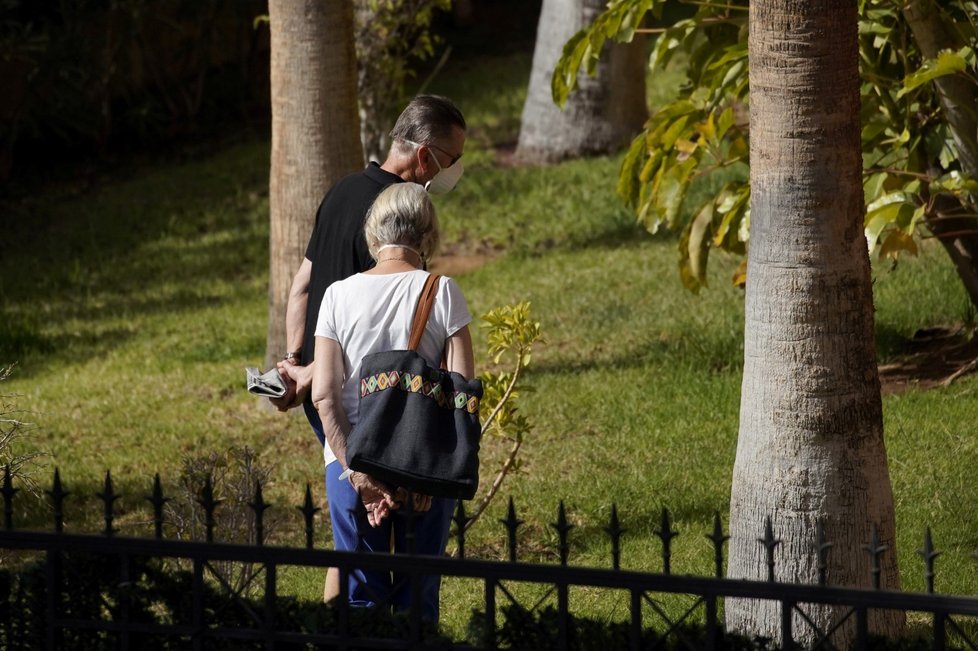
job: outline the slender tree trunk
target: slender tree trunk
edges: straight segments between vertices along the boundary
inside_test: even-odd
[[[519,160],[530,163],[549,163],[583,155],[609,153],[623,146],[641,129],[648,115],[645,97],[645,79],[647,60],[643,38],[638,36],[629,44],[609,43],[610,52],[601,58],[596,75],[592,77],[581,71],[578,81],[578,88],[571,93],[563,110],[553,103],[550,80],[565,43],[579,30],[589,24],[606,5],[606,0],[544,0],[540,15],[529,86],[521,120],[521,127],[516,155]]]
[[[285,309],[293,276],[302,260],[314,222],[317,207],[327,189],[343,176],[361,167],[363,163],[357,109],[357,87],[352,0],[270,0],[272,140],[270,182],[270,264],[268,332],[265,364],[267,368],[285,354]]]
[[[745,358],[739,436],[731,496],[729,577],[767,580],[766,549],[760,544],[766,516],[771,518],[775,537],[781,540],[775,551],[775,574],[778,581],[812,583],[818,581],[818,563],[811,546],[820,521],[832,546],[828,559],[827,580],[834,585],[868,586],[871,580],[870,556],[862,548],[870,542],[872,525],[888,551],[883,557],[882,587],[898,589],[894,510],[883,439],[880,388],[875,353],[871,275],[863,230],[856,0],[752,0],[750,15],[751,152],[752,222],[746,290]],[[781,605],[753,600],[727,600],[726,613],[728,628],[780,638]],[[835,607],[805,608],[807,615],[825,630],[845,614]],[[903,622],[900,615],[873,612],[870,626],[879,633],[895,633]],[[793,628],[797,641],[812,641],[812,630],[796,613]],[[851,627],[840,632],[843,639],[852,635]]]
[[[978,88],[963,75],[947,75],[934,80],[945,116],[957,149],[962,170],[972,178],[978,179]],[[978,308],[978,218],[954,216],[955,210],[961,207],[949,199],[941,199],[933,214],[927,216],[927,226],[939,240],[952,260],[974,306]],[[903,7],[903,14],[909,25],[921,54],[926,59],[934,59],[943,49],[958,49],[961,45],[944,23],[933,0],[911,0]]]

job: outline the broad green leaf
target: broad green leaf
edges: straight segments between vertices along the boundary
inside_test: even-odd
[[[732,107],[728,107],[722,112],[717,120],[716,133],[717,138],[723,138],[726,133],[734,123],[734,113]]]
[[[684,285],[695,293],[702,287],[707,286],[706,271],[711,242],[710,233],[710,228],[712,224],[714,208],[714,201],[708,201],[701,208],[697,214],[688,224],[680,243],[680,274]]]
[[[587,44],[588,29],[582,29],[570,38],[563,48],[562,54],[554,70],[551,80],[551,87],[553,100],[557,105],[562,106],[566,103],[569,93],[575,88],[578,73],[587,49]]]
[[[640,183],[647,184],[654,181],[654,176],[659,172],[661,164],[664,158],[663,150],[659,149],[651,153],[645,162],[639,174],[639,179]]]
[[[940,52],[936,58],[925,61],[917,71],[905,76],[903,87],[898,93],[898,97],[902,97],[906,93],[934,79],[966,70],[967,66],[967,58],[971,49],[966,47],[955,52],[948,50]]]
[[[696,151],[698,147],[698,141],[696,142],[683,138],[678,138],[675,142],[674,146],[677,151],[689,155]]]
[[[662,176],[656,192],[656,202],[667,225],[671,228],[676,228],[678,216],[686,195],[690,181],[690,167],[695,166],[695,162],[691,159],[668,169]],[[692,162],[692,166],[686,164]]]
[[[889,258],[896,259],[901,252],[906,252],[916,256],[918,252],[917,246],[913,238],[900,230],[895,230],[889,233],[881,245],[879,255],[881,259]]]
[[[868,177],[864,184],[864,201],[868,204],[873,202],[879,198],[883,191],[883,185],[886,180],[888,175],[884,172],[879,172]]]
[[[867,206],[867,220],[875,213],[883,209],[892,204],[905,203],[912,203],[912,197],[909,193],[903,192],[891,192],[875,200]]]
[[[926,213],[926,205],[920,205],[914,210],[909,222],[904,230],[905,234],[911,235],[915,232],[917,225],[924,217]]]
[[[606,40],[605,36],[595,31],[592,31],[587,42],[588,44],[584,54],[583,60],[586,73],[590,76],[595,76],[600,55]]]
[[[667,150],[673,147],[675,143],[686,130],[689,119],[689,115],[683,115],[672,122],[662,137],[661,142],[661,146]]]
[[[745,59],[741,59],[729,67],[724,76],[720,86],[721,89],[728,86],[742,74],[746,74],[747,63]]]
[[[878,120],[867,123],[863,128],[861,134],[861,138],[863,142],[871,141],[880,135],[888,125],[881,120]]]
[[[639,134],[632,142],[621,164],[617,186],[617,192],[629,205],[634,207],[639,193],[639,175],[646,151],[644,134]]]
[[[895,225],[905,233],[912,233],[915,225],[914,218],[916,214],[917,207],[913,205],[904,203],[906,204],[900,204],[900,207],[894,220]]]
[[[719,195],[723,198],[717,204],[716,212],[723,215],[722,219],[714,231],[713,246],[727,250],[738,250],[743,243],[738,236],[738,229],[743,217],[749,195],[749,188],[741,187],[735,190],[733,184],[728,184],[725,190]]]
[[[868,250],[871,252],[876,248],[880,235],[885,227],[893,221],[884,215],[877,215],[866,220],[864,231],[867,242]]]

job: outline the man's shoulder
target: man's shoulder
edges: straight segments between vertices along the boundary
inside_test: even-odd
[[[400,178],[382,169],[374,163],[370,163],[367,167],[362,170],[349,174],[336,183],[327,194],[325,200],[340,200],[345,201],[363,199],[371,202],[382,190],[393,183],[403,181]]]

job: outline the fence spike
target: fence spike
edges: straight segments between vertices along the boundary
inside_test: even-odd
[[[58,534],[63,532],[63,507],[65,498],[71,493],[64,490],[62,486],[59,469],[55,467],[52,489],[49,491],[44,491],[52,498],[53,504],[53,511],[55,530]]]
[[[264,499],[260,480],[256,480],[255,485],[255,492],[253,500],[249,505],[254,512],[255,542],[255,546],[262,546],[264,541],[264,512],[271,506]]]
[[[609,524],[604,530],[611,537],[612,557],[613,570],[620,570],[620,559],[621,553],[620,544],[620,540],[625,531],[620,525],[616,504],[613,502]]]
[[[819,518],[816,523],[816,538],[813,544],[813,548],[816,553],[818,574],[819,575],[818,584],[822,586],[827,586],[827,572],[828,564],[827,562],[829,550],[833,547],[833,543],[826,541],[823,519]]]
[[[510,562],[516,562],[517,558],[517,541],[516,532],[519,526],[523,524],[523,521],[517,518],[513,498],[510,496],[507,514],[507,518],[498,521],[505,526],[507,530],[509,553],[509,558]]]
[[[95,495],[104,502],[104,519],[105,523],[104,536],[111,536],[118,531],[113,528],[112,524],[114,520],[114,502],[122,496],[115,493],[111,477],[110,471],[106,471],[103,491]]]
[[[152,504],[154,511],[154,537],[161,540],[163,536],[163,524],[164,520],[163,513],[163,509],[165,505],[172,498],[165,497],[163,491],[159,474],[157,472],[154,477],[154,482],[152,494],[144,497]]]
[[[322,509],[316,507],[313,501],[310,484],[307,483],[305,494],[304,502],[302,506],[296,508],[303,514],[305,525],[306,549],[312,549],[314,540],[314,515]]]
[[[881,545],[879,540],[877,527],[875,523],[871,523],[871,540],[869,544],[862,547],[870,554],[872,561],[872,580],[874,589],[879,590],[881,587],[881,566],[880,559],[883,553],[888,549],[888,545]]]
[[[723,546],[726,541],[729,540],[729,536],[724,533],[719,512],[715,512],[714,517],[714,524],[712,534],[706,534],[705,537],[712,541],[714,550],[715,574],[717,578],[722,578],[723,574]]]
[[[934,594],[934,580],[935,576],[934,569],[934,560],[943,553],[935,550],[933,546],[931,531],[930,527],[926,527],[923,548],[916,552],[924,559],[925,565],[925,573],[926,589],[929,594]]]
[[[672,529],[669,512],[667,508],[663,508],[660,521],[660,528],[654,531],[654,535],[660,538],[662,544],[663,574],[671,574],[671,543],[672,539],[678,536],[679,532]]]
[[[566,565],[569,553],[568,534],[570,530],[574,528],[574,524],[569,524],[567,520],[565,506],[562,499],[559,503],[557,522],[549,525],[557,531],[558,535],[558,551],[561,565]]]
[[[205,513],[206,542],[213,542],[214,538],[213,534],[215,525],[215,519],[214,515],[216,508],[224,500],[215,499],[213,491],[212,479],[209,474],[206,478],[201,497],[198,501],[204,509]]]
[[[770,515],[765,517],[765,528],[764,537],[757,539],[766,549],[768,572],[768,582],[775,582],[775,571],[774,550],[782,541],[774,537],[772,524]]]
[[[12,479],[10,465],[6,463],[5,467],[3,485],[0,491],[4,500],[4,526],[6,530],[13,530],[13,497],[20,489],[12,487]]]
[[[456,528],[456,541],[458,552],[458,556],[461,560],[465,558],[465,530],[468,525],[469,519],[465,512],[463,500],[459,499],[457,502],[455,511],[453,518]]]

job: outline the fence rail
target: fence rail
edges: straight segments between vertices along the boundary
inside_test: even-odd
[[[775,581],[773,550],[778,543],[769,519],[759,543],[766,548],[771,572],[767,581],[723,579],[723,549],[727,540],[718,515],[708,536],[714,549],[715,577],[678,576],[670,573],[671,542],[677,534],[665,509],[655,533],[662,542],[663,572],[644,572],[620,569],[622,529],[614,506],[606,531],[611,542],[611,568],[578,567],[568,564],[570,525],[562,502],[555,523],[559,564],[518,562],[517,531],[521,524],[511,499],[504,526],[508,543],[508,561],[465,558],[465,513],[461,502],[455,514],[457,558],[314,549],[315,509],[308,486],[304,505],[297,507],[305,522],[305,546],[297,548],[259,544],[247,545],[214,541],[214,515],[220,503],[207,482],[199,498],[207,525],[204,542],[164,538],[164,496],[158,476],[147,499],[154,507],[153,538],[120,536],[114,526],[116,495],[109,474],[98,497],[103,502],[105,527],[100,535],[65,532],[63,515],[66,492],[56,471],[50,491],[53,531],[16,530],[13,505],[16,493],[7,470],[0,491],[4,501],[0,549],[39,551],[43,560],[34,577],[0,580],[0,639],[4,649],[37,648],[92,648],[93,639],[106,648],[212,648],[428,649],[436,633],[422,621],[419,606],[394,623],[395,635],[379,634],[361,626],[363,611],[346,603],[347,578],[356,568],[397,572],[419,590],[421,576],[436,575],[474,580],[482,585],[481,636],[463,643],[441,640],[439,649],[492,649],[512,642],[498,637],[501,613],[507,608],[526,613],[538,612],[545,601],[555,601],[552,649],[569,649],[575,644],[574,618],[569,599],[571,588],[584,587],[626,594],[629,605],[628,634],[621,648],[650,649],[670,638],[682,649],[719,649],[724,639],[720,611],[726,598],[760,599],[780,604],[783,649],[795,649],[797,638],[815,638],[817,647],[837,649],[839,629],[851,627],[856,648],[869,649],[869,621],[872,612],[892,610],[920,612],[930,615],[933,650],[945,649],[950,638],[956,646],[978,651],[974,632],[978,598],[933,593],[934,559],[939,555],[927,530],[922,550],[928,592],[912,593],[831,586],[807,585]],[[285,617],[291,603],[277,594],[277,578],[281,567],[338,567],[342,592],[335,606],[300,624]],[[150,617],[146,599],[147,559],[177,559],[190,569],[179,593],[183,599],[163,617]],[[214,565],[225,561],[258,567],[245,586],[234,586]],[[813,604],[842,608],[842,616],[820,631],[808,614]],[[660,595],[689,595],[694,602],[681,616],[669,615],[656,598]],[[545,587],[545,595],[529,607],[514,596],[513,584],[532,584]],[[252,504],[255,529],[261,531],[267,505],[258,486]],[[702,622],[702,639],[690,640],[682,627],[694,620]],[[820,530],[814,547],[824,568],[827,546]],[[885,548],[871,540],[866,547],[877,565]],[[645,630],[651,618],[664,629],[651,642]],[[17,619],[32,613],[41,622],[31,627]],[[81,586],[89,601],[72,592]],[[245,595],[248,590],[260,593],[255,599]],[[798,631],[798,622],[812,630]]]

